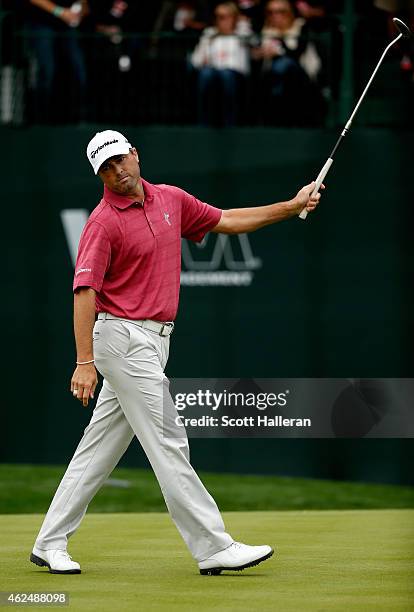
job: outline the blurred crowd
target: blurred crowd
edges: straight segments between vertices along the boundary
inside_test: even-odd
[[[236,0],[228,3],[206,0],[134,0],[17,0],[18,25],[26,32],[24,55],[29,63],[29,112],[34,122],[48,122],[68,118],[74,121],[109,120],[106,115],[118,107],[118,117],[133,121],[133,115],[139,116],[141,102],[152,95],[155,118],[157,105],[171,97],[182,110],[177,119],[195,121],[202,125],[232,126],[245,123],[288,126],[317,125],[323,122],[329,101],[336,93],[340,74],[342,37],[339,17],[345,0]],[[399,14],[412,24],[414,0],[356,0],[354,7],[371,20],[373,16],[385,35],[392,15]],[[412,49],[408,46],[401,48],[401,69],[412,73]]]

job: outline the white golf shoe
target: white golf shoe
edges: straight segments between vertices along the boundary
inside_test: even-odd
[[[218,575],[224,570],[231,570],[235,571],[258,565],[258,564],[272,556],[274,552],[272,548],[266,545],[258,546],[251,546],[237,542],[233,542],[230,546],[223,550],[198,563],[201,575]]]
[[[81,574],[81,569],[79,563],[73,561],[67,551],[60,549],[42,550],[34,548],[30,556],[30,561],[39,566],[45,566],[49,568],[49,572],[55,574]]]

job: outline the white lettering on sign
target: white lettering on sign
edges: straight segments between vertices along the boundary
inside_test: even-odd
[[[183,270],[181,274],[181,286],[248,286],[252,283],[255,271],[262,267],[262,260],[253,254],[248,235],[242,234],[231,236],[220,234],[208,234],[199,245],[190,247],[186,240],[182,240],[182,256]],[[75,266],[79,241],[83,229],[90,213],[85,209],[66,209],[61,212],[61,218],[73,265]],[[197,259],[197,252],[201,252],[208,256],[203,259]],[[168,213],[164,213],[164,219],[166,223],[171,224]],[[77,271],[76,275],[81,272],[91,272],[86,268]]]
[[[86,209],[65,209],[60,212],[61,219],[73,266],[75,266],[79,242],[82,231],[88,219],[89,213]]]

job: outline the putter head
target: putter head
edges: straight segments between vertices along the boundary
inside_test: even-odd
[[[410,30],[406,24],[404,22],[397,18],[393,18],[393,20],[394,24],[404,38],[409,38],[413,35],[412,34]]]

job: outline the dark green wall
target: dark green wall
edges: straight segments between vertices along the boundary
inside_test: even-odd
[[[331,170],[323,205],[305,223],[297,219],[258,231],[249,238],[254,255],[263,261],[249,288],[182,287],[180,310],[167,374],[184,377],[220,376],[225,377],[413,377],[412,316],[414,302],[412,288],[413,250],[411,237],[412,215],[412,133],[377,130],[353,131]],[[59,215],[61,208],[85,208],[92,210],[101,197],[101,185],[91,172],[84,151],[94,128],[0,129],[2,182],[2,226],[4,243],[2,355],[4,379],[1,461],[67,462],[89,418],[89,410],[81,408],[68,393],[74,358],[72,331],[72,266]],[[149,181],[175,184],[222,208],[265,203],[290,198],[301,185],[315,177],[337,135],[328,131],[251,129],[220,131],[196,129],[131,128],[125,131],[140,151],[143,176]],[[413,446],[410,440],[258,440],[191,441],[195,466],[209,469],[408,482],[412,477]],[[141,464],[145,460],[135,446],[124,459],[128,464]]]

